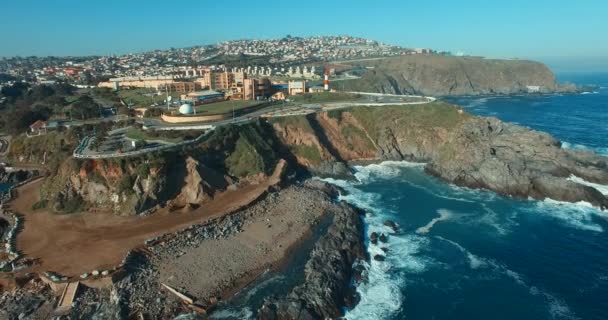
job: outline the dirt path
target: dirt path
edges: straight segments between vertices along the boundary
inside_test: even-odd
[[[18,189],[19,195],[11,204],[14,211],[24,216],[24,228],[17,237],[17,248],[28,258],[36,259],[40,263],[28,271],[53,271],[71,278],[90,271],[110,268],[120,263],[128,251],[143,245],[146,239],[183,229],[187,226],[230,213],[248,204],[259,197],[271,186],[279,182],[285,163],[280,162],[272,176],[263,183],[247,186],[234,191],[228,191],[218,195],[210,202],[197,209],[187,213],[170,213],[165,208],[147,217],[120,217],[107,213],[83,213],[71,215],[59,215],[46,212],[32,212],[31,205],[39,200],[39,189],[43,181],[38,181],[24,186]]]

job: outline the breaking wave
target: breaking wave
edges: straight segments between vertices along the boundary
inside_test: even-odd
[[[380,178],[383,179],[391,178],[400,176],[403,172],[402,169],[405,168],[417,167],[421,168],[425,166],[425,163],[418,163],[403,161],[386,161],[376,164],[372,164],[365,166],[354,166],[355,172],[355,176],[359,182],[371,182],[372,179]]]
[[[478,98],[480,99],[475,99],[470,102],[467,104],[463,105],[463,108],[476,108],[484,106],[488,101],[490,99],[486,98]]]
[[[608,148],[604,147],[598,147],[594,148],[579,144],[573,144],[568,142],[562,141],[562,149],[576,150],[583,151],[589,151],[594,152],[600,155],[607,156],[608,156]]]
[[[597,190],[604,195],[608,195],[608,185],[603,185],[590,182],[587,181],[581,178],[574,175],[572,175],[567,179],[570,181],[587,186],[591,187]]]
[[[394,230],[384,225],[384,221],[397,214],[379,204],[380,195],[372,192],[364,192],[355,187],[360,184],[399,176],[403,173],[401,168],[421,167],[425,164],[389,161],[376,164],[355,167],[357,181],[349,181],[329,178],[322,180],[344,188],[349,194],[340,196],[340,199],[367,211],[367,215],[365,219],[366,229],[366,241],[368,253],[372,257],[379,255],[386,256],[384,261],[373,260],[361,263],[365,268],[366,282],[359,285],[357,290],[361,297],[359,304],[352,310],[347,312],[346,319],[387,319],[401,310],[405,299],[402,288],[406,286],[404,273],[418,273],[424,271],[431,262],[428,258],[417,256],[421,249],[427,246],[429,242],[427,238],[416,235],[394,234]],[[389,234],[387,242],[376,245],[370,243],[369,238],[372,232]],[[384,251],[388,249],[388,254]]]
[[[603,228],[596,219],[599,217],[606,217],[606,213],[586,202],[571,203],[558,201],[550,199],[546,199],[542,201],[534,201],[532,206],[523,209],[527,212],[533,214],[539,214],[551,217],[563,223],[568,226],[583,230],[598,232],[603,232]]]
[[[450,268],[451,260],[443,261],[442,255],[436,256],[438,240],[449,243],[461,252],[469,269],[476,271],[471,275],[463,275],[465,279],[480,281],[488,276],[499,281],[511,281],[526,289],[531,296],[538,297],[545,307],[541,308],[553,319],[578,319],[563,298],[508,267],[504,263],[472,253],[467,248],[443,235],[446,229],[433,229],[439,223],[449,221],[451,232],[460,232],[465,228],[479,232],[488,226],[494,228],[484,236],[508,238],[515,226],[526,221],[522,217],[533,215],[552,218],[567,227],[600,233],[604,230],[597,218],[604,213],[588,204],[582,203],[572,204],[552,200],[515,202],[488,192],[452,186],[437,181],[418,170],[423,164],[404,162],[384,162],[367,166],[354,167],[356,180],[322,179],[327,182],[340,186],[348,192],[339,198],[365,210],[365,231],[367,250],[371,258],[369,262],[362,262],[366,281],[358,285],[357,290],[361,298],[359,304],[352,310],[346,312],[346,319],[397,319],[407,314],[406,303],[412,287],[417,288],[425,277],[443,268]],[[387,219],[406,222],[399,206],[392,206],[389,201],[404,201],[384,191],[373,192],[382,180],[431,195],[444,205],[455,204],[453,209],[449,206],[436,210],[437,216],[403,226],[398,233],[383,224]],[[370,236],[373,232],[390,235],[385,243],[371,244]],[[381,254],[385,260],[378,261],[372,258]],[[416,205],[416,200],[411,200],[412,206]]]

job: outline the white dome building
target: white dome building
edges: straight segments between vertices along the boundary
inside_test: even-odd
[[[184,104],[179,107],[179,113],[185,115],[191,115],[195,113],[195,111],[191,104]]]

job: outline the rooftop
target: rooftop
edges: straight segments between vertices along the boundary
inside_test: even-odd
[[[186,94],[189,96],[201,96],[216,95],[221,94],[223,93],[213,90],[202,90],[204,91],[199,91],[193,92]]]

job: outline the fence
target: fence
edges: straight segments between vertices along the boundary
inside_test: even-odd
[[[74,157],[80,159],[98,159],[119,158],[139,156],[145,154],[152,152],[163,151],[188,145],[200,142],[204,138],[213,131],[209,130],[195,139],[173,144],[164,145],[155,147],[119,153],[117,152],[101,154],[91,154],[89,155],[81,153],[85,150],[88,143],[92,138],[88,137],[86,144],[81,143],[75,150],[73,154]],[[86,138],[82,141],[86,140]]]

